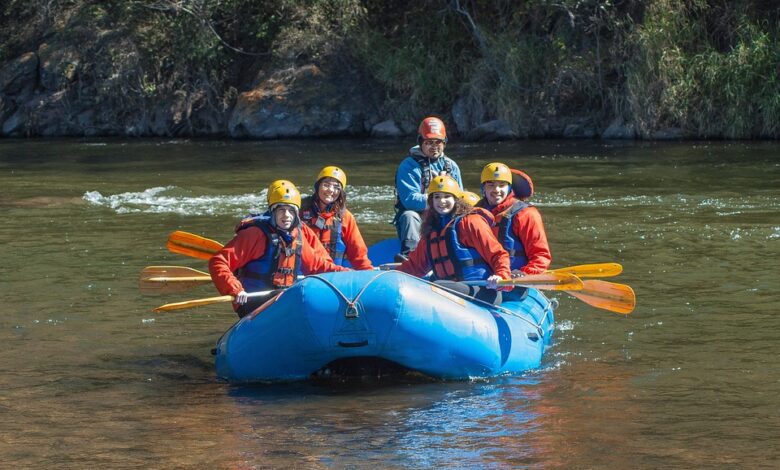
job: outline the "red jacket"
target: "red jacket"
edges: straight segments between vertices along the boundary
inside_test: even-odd
[[[359,230],[355,219],[353,215],[349,210],[345,208],[341,217],[341,234],[342,240],[346,247],[344,255],[351,265],[356,270],[369,270],[373,269],[371,262],[368,257],[368,249]],[[313,231],[320,241],[322,241],[324,230],[314,225],[315,219],[310,219],[307,223],[308,227]],[[328,212],[320,211],[318,214],[327,222],[335,216],[335,211]]]
[[[267,238],[264,232],[258,227],[249,227],[242,230],[208,261],[208,265],[212,280],[221,295],[235,295],[244,290],[242,284],[234,274],[237,270],[250,262],[263,256],[266,251]],[[335,265],[327,251],[319,241],[317,237],[307,226],[302,224],[300,229],[302,229],[303,241],[300,264],[303,274],[307,275],[335,271],[348,271],[349,269]],[[292,232],[293,237],[297,236],[297,227]]]
[[[540,212],[532,205],[514,215],[512,223],[512,233],[522,242],[528,262],[521,270],[524,274],[540,274],[545,272],[551,264],[551,254]],[[501,213],[510,208],[517,199],[511,194],[503,202],[491,209],[496,221],[493,231],[494,235],[498,236]]]
[[[464,246],[474,248],[495,274],[499,275],[503,279],[511,279],[510,262],[509,256],[497,240],[485,218],[477,213],[473,212],[464,216],[462,220],[456,227],[460,241]],[[409,258],[400,265],[398,270],[419,277],[423,277],[431,270],[433,266],[428,254],[428,237],[422,237],[414,251],[410,253]]]

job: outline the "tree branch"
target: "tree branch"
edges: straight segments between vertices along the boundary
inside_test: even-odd
[[[185,5],[186,2],[182,0],[176,1],[163,1],[161,0],[150,4],[139,4],[144,8],[169,13],[171,12],[176,13],[182,12],[192,16],[204,24],[223,46],[230,50],[243,55],[258,57],[271,55],[272,51],[260,52],[248,52],[234,46],[225,41],[219,33],[217,32],[209,18],[206,17],[201,10],[196,7],[192,8]]]
[[[504,76],[503,69],[499,64],[483,35],[479,27],[474,20],[469,12],[461,5],[460,0],[451,0],[451,8],[465,20],[467,26],[477,43],[479,49],[483,56],[488,61],[500,78]]]

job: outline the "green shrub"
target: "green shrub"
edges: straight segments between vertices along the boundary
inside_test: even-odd
[[[760,137],[778,137],[778,126],[780,85],[778,78],[780,59],[777,24],[773,24],[774,30],[770,31],[768,21],[759,22],[744,14],[729,12],[727,28],[730,32],[730,41],[724,44],[706,26],[718,22],[706,15],[711,12],[706,2],[699,1],[688,4],[666,0],[656,0],[648,11],[643,23],[634,31],[635,60],[627,66],[627,82],[631,116],[644,136],[650,136],[654,130],[670,126],[679,127],[696,136],[737,138]]]

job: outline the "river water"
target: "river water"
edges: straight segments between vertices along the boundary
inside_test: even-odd
[[[147,265],[176,264],[204,270],[206,263],[166,252],[166,235],[177,228],[226,242],[238,217],[264,204],[264,189],[272,179],[290,178],[306,193],[319,169],[329,163],[347,170],[349,204],[369,244],[392,235],[392,176],[408,144],[403,141],[323,141],[273,142],[66,140],[0,141],[0,240],[2,247],[0,309],[0,467],[89,468],[365,468],[780,468],[780,305],[778,263],[780,251],[780,148],[777,143],[605,143],[594,141],[556,141],[450,145],[447,152],[459,161],[467,188],[478,190],[479,169],[492,160],[526,170],[534,179],[554,258],[553,267],[612,261],[623,264],[625,273],[613,280],[634,286],[639,305],[630,317],[602,311],[561,293],[555,340],[540,369],[520,376],[468,382],[309,384],[234,386],[216,380],[209,348],[236,319],[225,304],[155,315],[150,309],[163,303],[215,295],[209,286],[162,296],[140,295],[137,274]]]

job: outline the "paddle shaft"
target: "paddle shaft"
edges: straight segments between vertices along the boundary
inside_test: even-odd
[[[177,277],[200,276],[209,276],[209,273],[183,266],[148,266],[141,271],[141,279],[145,279],[157,277]]]
[[[139,289],[144,293],[152,293],[156,294],[180,292],[195,287],[211,284],[212,280],[209,274],[195,269],[179,266],[150,266],[143,269],[139,279]]]
[[[159,277],[152,277],[144,279],[145,281],[150,282],[172,283],[183,282],[193,282],[208,283],[212,281],[212,278],[209,276],[195,276],[175,277],[171,277],[161,276]]]
[[[166,304],[153,309],[153,311],[158,312],[192,308],[216,303],[229,302],[235,301],[235,296],[227,295],[222,296],[198,299],[188,301]],[[266,296],[275,291],[273,290],[269,290],[265,291],[259,291],[246,294],[248,298],[252,298]]]
[[[167,246],[170,251],[180,254],[201,259],[208,259],[220,249],[224,246],[217,241],[186,232],[182,231],[175,231],[169,235]],[[548,273],[572,274],[578,277],[609,277],[619,275],[622,271],[622,266],[618,263],[597,263],[593,264],[578,265],[560,268],[548,271]],[[401,263],[386,263],[380,266],[380,269],[385,269],[397,267]]]
[[[559,273],[570,273],[582,278],[592,278],[611,277],[619,275],[622,271],[622,266],[618,263],[597,263],[593,264],[577,265],[549,270],[546,272]]]
[[[603,281],[582,281],[557,281],[550,284],[530,282],[532,275],[524,278],[500,281],[498,285],[512,285],[530,287],[545,290],[563,290],[589,305],[615,312],[626,314],[632,312],[635,306],[635,295],[629,286]],[[207,260],[222,246],[219,242],[186,232],[178,231],[170,234],[167,247],[173,252]],[[555,269],[545,274],[570,274],[576,277],[609,277],[619,275],[622,271],[622,266],[617,263],[597,263],[593,264],[578,265]],[[466,284],[484,286],[486,281],[471,281]],[[205,276],[196,280],[190,281],[195,283],[206,282]],[[389,268],[396,267],[397,263],[388,263],[382,267]],[[156,279],[150,282],[160,282],[169,283],[170,279],[164,281]],[[188,305],[180,308],[190,308]],[[604,284],[595,284],[599,282]]]
[[[575,275],[568,273],[541,273],[543,274],[527,275],[522,277],[502,280],[498,281],[498,286],[515,286],[530,287],[543,290],[578,290],[582,289],[582,281]],[[465,284],[476,286],[486,286],[488,281],[482,280],[477,281],[465,281]]]
[[[564,285],[544,286],[536,284],[524,285],[522,283],[524,278],[499,281],[499,285],[512,285],[551,290],[561,290],[594,307],[622,314],[629,314],[634,310],[636,302],[635,295],[630,286],[599,280],[591,280],[581,281],[581,285],[575,289],[569,289]],[[465,284],[480,286],[487,285],[486,281],[469,281]]]

